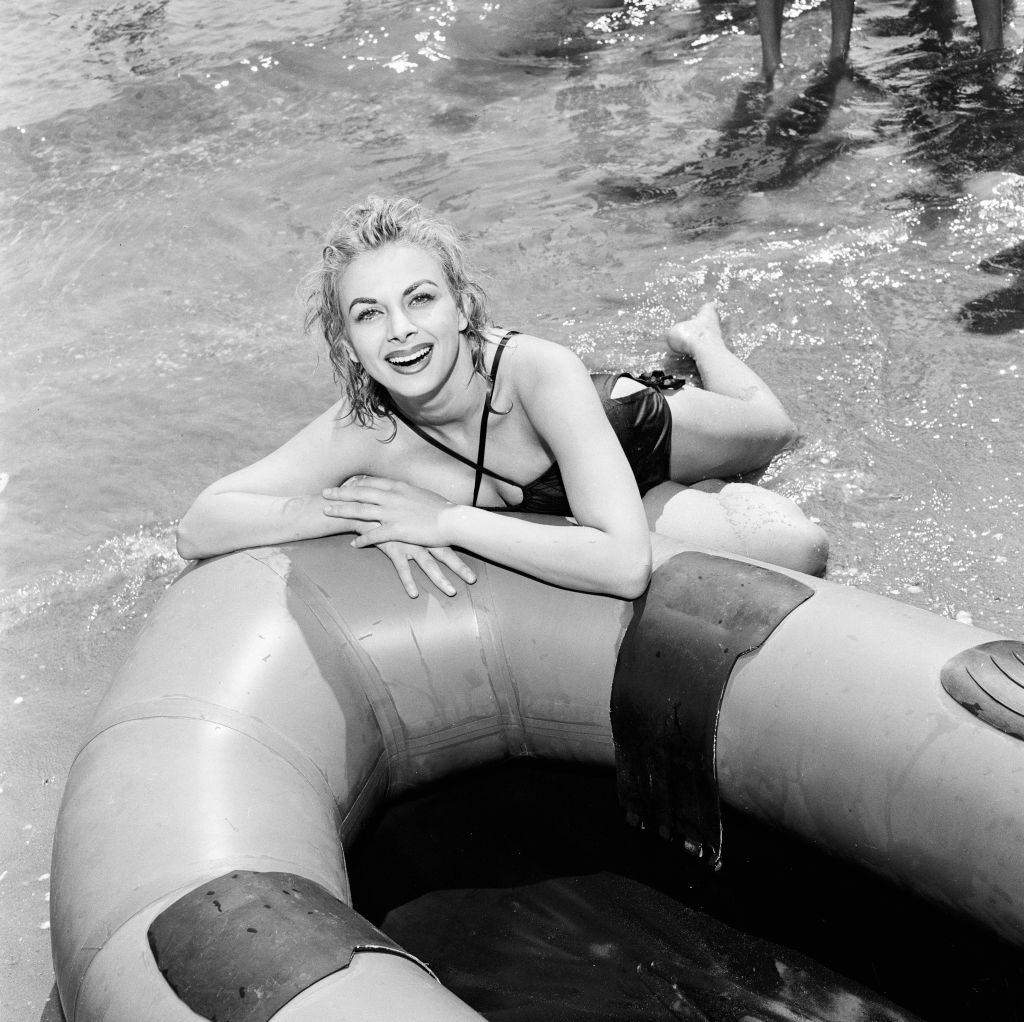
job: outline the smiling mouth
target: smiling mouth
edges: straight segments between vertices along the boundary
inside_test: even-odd
[[[424,363],[432,352],[432,345],[425,344],[408,351],[395,353],[386,357],[388,364],[400,371],[410,370],[418,367]]]

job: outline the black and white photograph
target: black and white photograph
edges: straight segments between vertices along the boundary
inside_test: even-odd
[[[1016,0],[523,0],[8,0],[0,5],[0,1002],[1,1022],[1024,1022],[1024,22]]]

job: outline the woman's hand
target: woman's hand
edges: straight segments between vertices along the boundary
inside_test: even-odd
[[[452,539],[442,521],[442,513],[456,506],[434,492],[403,482],[381,477],[361,475],[348,479],[341,486],[328,488],[321,492],[325,501],[324,514],[369,523],[374,526],[367,530],[359,529],[360,535],[353,544],[359,548],[394,541],[431,548],[451,545]]]
[[[476,582],[476,575],[451,547],[424,547],[413,544],[390,541],[377,544],[378,548],[391,560],[395,567],[403,586],[410,598],[417,598],[419,593],[410,564],[415,562],[431,582],[446,596],[455,596],[457,591],[440,567],[442,563],[469,585]]]
[[[452,505],[434,492],[380,477],[354,476],[340,486],[323,490],[325,516],[349,519],[359,535],[352,545],[357,547],[376,546],[391,560],[408,595],[415,599],[419,594],[410,563],[415,562],[434,585],[449,597],[457,592],[440,566],[444,565],[469,585],[476,581],[475,574],[449,545],[429,540],[441,533],[437,520],[441,511]]]

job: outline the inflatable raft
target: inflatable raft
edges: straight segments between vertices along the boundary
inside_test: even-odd
[[[973,919],[1016,944],[1024,938],[1024,644],[854,589],[735,558],[686,549],[655,536],[656,569],[648,595],[636,604],[557,589],[491,565],[474,562],[480,580],[454,597],[407,598],[386,558],[336,537],[228,555],[186,571],[167,592],[100,706],[70,772],[57,825],[51,884],[53,954],[61,1001],[69,1022],[208,1019],[263,1020],[471,1019],[482,1017],[444,988],[429,969],[352,911],[343,850],[383,798],[470,767],[520,755],[616,765],[620,798],[631,820],[659,829],[713,866],[730,851],[719,808],[724,802]]]

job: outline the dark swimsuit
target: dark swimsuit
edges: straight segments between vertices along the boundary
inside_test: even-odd
[[[623,448],[642,494],[670,478],[669,465],[671,442],[671,412],[661,391],[650,385],[620,398],[613,398],[611,394],[616,381],[628,373],[595,373],[591,378],[612,427]],[[500,339],[488,379],[488,390],[481,416],[477,458],[475,462],[437,440],[404,415],[392,404],[389,410],[422,439],[450,456],[474,469],[475,476],[472,505],[476,506],[483,475],[522,489],[523,499],[519,504],[490,510],[510,510],[568,517],[572,514],[558,464],[554,463],[535,480],[527,484],[520,484],[486,468],[484,464],[488,421],[492,410],[491,399],[501,358],[509,339],[519,331],[511,330]]]

